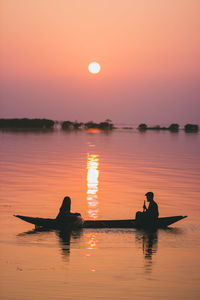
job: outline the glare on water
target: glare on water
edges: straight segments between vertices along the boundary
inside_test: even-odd
[[[92,219],[97,219],[98,217],[98,187],[99,169],[98,171],[99,160],[98,155],[92,154],[88,154],[87,169],[87,192],[88,212],[88,217]]]

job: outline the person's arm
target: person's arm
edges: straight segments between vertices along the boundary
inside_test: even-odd
[[[81,214],[79,213],[70,213],[69,218],[70,221],[72,222],[76,221],[79,216],[81,216]]]

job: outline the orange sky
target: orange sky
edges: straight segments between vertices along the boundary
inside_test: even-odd
[[[1,85],[1,107],[0,117],[46,117],[60,120],[64,119],[85,121],[90,120],[103,120],[109,117],[115,122],[154,122],[198,122],[199,118],[197,114],[199,92],[198,87],[199,70],[198,59],[200,48],[199,30],[200,26],[200,0],[101,0],[75,0],[71,1],[61,0],[1,0],[1,69],[0,73]],[[98,61],[101,65],[101,72],[97,75],[88,74],[88,63],[92,61]]]

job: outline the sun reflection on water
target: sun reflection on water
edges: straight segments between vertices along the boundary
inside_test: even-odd
[[[86,242],[88,251],[89,250],[93,250],[97,249],[97,244],[96,233],[88,233],[84,236],[86,236]]]
[[[88,213],[88,217],[91,219],[97,219],[99,214],[98,205],[98,197],[97,192],[98,194],[99,178],[99,156],[94,154],[88,154],[87,165],[87,193]]]

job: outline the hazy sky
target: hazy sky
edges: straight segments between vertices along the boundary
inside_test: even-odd
[[[100,121],[110,118],[113,122],[136,123],[144,122],[157,124],[177,122],[183,124],[190,122],[199,123],[200,117],[199,83],[200,67],[199,61],[200,45],[200,0],[41,0],[1,0],[0,5],[1,12],[0,81],[0,117],[43,117],[58,120]],[[101,72],[95,75],[88,72],[88,64],[94,60],[101,64]]]

